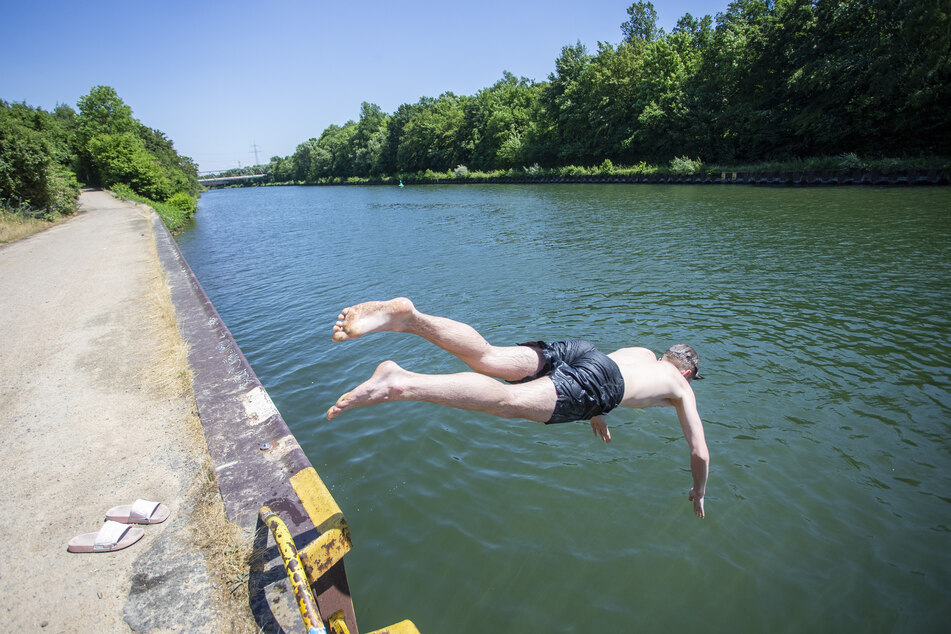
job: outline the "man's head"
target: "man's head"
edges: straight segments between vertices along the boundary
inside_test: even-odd
[[[699,355],[693,348],[685,344],[678,344],[671,347],[663,354],[662,359],[668,361],[678,368],[688,381],[694,379],[699,380],[703,378],[699,374]]]

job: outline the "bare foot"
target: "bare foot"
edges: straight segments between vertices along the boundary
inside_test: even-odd
[[[396,400],[401,391],[397,384],[397,379],[406,372],[399,365],[392,361],[384,361],[377,368],[370,379],[340,397],[335,405],[330,408],[327,413],[327,420],[333,419],[343,411],[350,408],[375,404],[392,400]]]
[[[386,330],[398,331],[415,310],[412,302],[408,299],[400,297],[385,301],[375,301],[367,302],[343,309],[333,328],[332,340],[339,342],[357,338],[368,333]]]

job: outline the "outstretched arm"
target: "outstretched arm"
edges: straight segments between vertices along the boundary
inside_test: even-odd
[[[705,515],[704,504],[705,487],[707,482],[709,466],[709,453],[705,440],[702,422],[696,407],[695,397],[692,390],[688,388],[680,397],[674,401],[677,414],[690,450],[690,461],[693,480],[693,486],[688,497],[694,504],[694,513],[702,519]]]

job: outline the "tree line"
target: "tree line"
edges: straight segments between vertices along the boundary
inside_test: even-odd
[[[8,210],[27,215],[48,217],[71,213],[75,210],[79,183],[110,188],[159,203],[169,203],[187,213],[193,213],[199,189],[196,164],[190,159],[179,155],[170,139],[162,132],[142,124],[113,89],[107,86],[96,86],[78,100],[78,112],[68,105],[60,104],[51,112],[21,103],[8,103],[0,99],[0,204]]]
[[[577,165],[664,163],[680,157],[706,163],[732,164],[777,161],[820,156],[916,157],[946,154],[951,144],[951,0],[737,0],[716,17],[684,15],[669,34],[657,26],[657,13],[650,1],[631,4],[619,44],[601,43],[593,54],[581,42],[563,48],[547,81],[539,82],[505,73],[497,83],[468,97],[447,93],[400,106],[390,115],[374,104],[363,102],[358,120],[327,127],[321,134],[298,145],[292,156],[274,156],[265,168],[273,182],[323,182],[329,180],[474,170],[485,171]]]

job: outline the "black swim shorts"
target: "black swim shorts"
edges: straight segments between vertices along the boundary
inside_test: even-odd
[[[589,420],[595,416],[608,413],[621,403],[624,393],[624,382],[618,365],[609,357],[596,349],[591,342],[583,340],[571,340],[554,343],[534,342],[518,344],[538,349],[545,359],[544,367],[537,373],[518,382],[527,382],[546,375],[550,377],[556,387],[557,401],[553,415],[546,424],[583,420]]]

